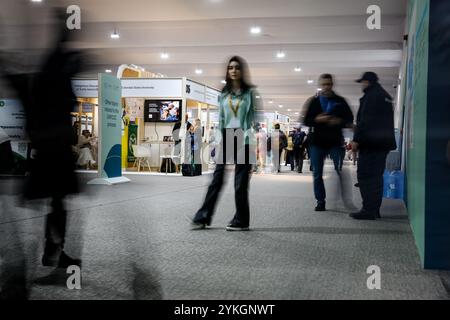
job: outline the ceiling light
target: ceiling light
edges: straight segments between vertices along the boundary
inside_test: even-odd
[[[281,58],[280,59],[285,57],[286,55],[283,51],[279,51],[277,54],[277,58]]]
[[[113,71],[110,69],[106,69],[105,71],[106,73],[110,73]]]
[[[317,88],[318,93],[319,92],[323,90],[321,88]]]
[[[288,112],[293,111],[291,109],[287,109]]]
[[[197,74],[202,74],[203,72],[203,70],[201,69],[196,69],[195,72]]]
[[[120,37],[119,33],[116,31],[115,31],[110,35],[111,39],[119,39]]]
[[[283,104],[282,106],[280,103],[279,108],[283,108]]]
[[[295,112],[295,115],[299,115],[299,112]]]
[[[161,55],[161,59],[165,59],[165,60],[169,58],[169,54],[167,53],[161,53],[160,57]]]
[[[314,82],[315,81],[310,79],[308,80],[307,81],[308,84],[313,84]]]
[[[257,94],[256,99],[260,99],[260,96],[258,95]]]
[[[273,104],[273,100],[271,100],[270,99],[269,104]]]
[[[42,0],[31,0],[31,2],[42,2]]]
[[[223,84],[226,84],[227,83],[226,80],[221,80],[222,85]]]
[[[261,32],[261,28],[256,26],[254,28],[253,26],[250,30],[251,33],[254,34],[260,34]]]
[[[300,72],[303,70],[301,68],[297,66],[297,67],[294,68],[294,71],[296,72]]]

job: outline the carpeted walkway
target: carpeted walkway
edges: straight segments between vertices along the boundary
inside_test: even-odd
[[[327,165],[328,212],[318,213],[313,211],[315,203],[312,191],[312,178],[309,172],[299,175],[284,167],[280,175],[253,175],[251,185],[251,232],[229,233],[223,229],[234,214],[233,183],[228,183],[224,189],[212,227],[208,230],[191,231],[186,216],[192,216],[202,201],[211,175],[196,177],[150,176],[130,175],[131,183],[107,187],[87,186],[85,192],[69,201],[70,219],[66,249],[69,254],[83,257],[82,290],[67,290],[66,285],[67,273],[39,266],[43,238],[44,208],[39,204],[25,208],[15,207],[13,195],[3,196],[4,203],[0,227],[10,257],[20,258],[20,243],[24,249],[32,299],[318,299],[450,299],[445,287],[450,275],[444,272],[422,270],[403,204],[398,201],[384,201],[381,221],[356,221],[349,218],[345,206],[341,203],[334,172]],[[372,264],[381,268],[381,290],[368,290],[366,283],[369,276],[366,271]],[[357,206],[360,202],[358,189],[354,188],[354,166],[347,165],[346,170],[346,184],[353,193],[353,200]],[[86,182],[93,175],[82,175]]]

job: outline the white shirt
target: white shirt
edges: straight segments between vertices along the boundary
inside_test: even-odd
[[[239,117],[233,116],[230,121],[228,125],[225,127],[228,129],[235,129],[240,128],[242,127],[240,121]]]

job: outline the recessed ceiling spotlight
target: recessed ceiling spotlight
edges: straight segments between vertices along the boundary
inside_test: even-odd
[[[250,31],[252,34],[260,34],[261,32],[261,28],[257,26],[255,26],[251,28]]]
[[[299,112],[295,112],[295,115],[299,115]]]
[[[308,82],[307,83],[311,85],[312,84],[314,83],[314,80],[310,79],[306,81]]]
[[[221,80],[222,85],[223,84],[227,84],[227,81],[225,80]]]
[[[321,88],[317,88],[318,93],[319,92],[323,90]]]
[[[115,31],[109,36],[113,39],[119,39],[120,37],[119,33],[116,31]]]
[[[258,95],[257,94],[256,99],[260,99],[260,96]]]
[[[283,104],[282,106],[280,103],[279,108],[283,108]]]
[[[293,111],[291,109],[287,109],[288,112]]]
[[[297,66],[297,67],[294,68],[294,71],[296,72],[300,72],[303,70],[301,68]]]
[[[280,59],[285,57],[286,55],[283,51],[279,51],[276,56],[278,57],[276,58],[280,58]]]
[[[273,104],[273,100],[271,100],[270,99],[269,104]]]
[[[31,2],[42,2],[42,0],[31,0]]]
[[[106,73],[110,73],[113,71],[110,69],[106,69],[105,71]]]
[[[195,73],[200,75],[201,73],[202,75],[203,71],[202,69],[197,69],[196,68]]]
[[[161,52],[160,58],[165,60],[169,58],[169,54],[165,52],[163,52],[162,54]]]

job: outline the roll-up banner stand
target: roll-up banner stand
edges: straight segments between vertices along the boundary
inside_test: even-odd
[[[121,81],[115,77],[107,74],[99,74],[98,82],[99,104],[99,153],[98,160],[99,166],[97,178],[88,182],[88,184],[92,184],[109,185],[128,182],[131,181],[127,178],[122,176],[122,155],[121,148],[122,134],[121,117],[122,113],[121,98],[122,92]]]

